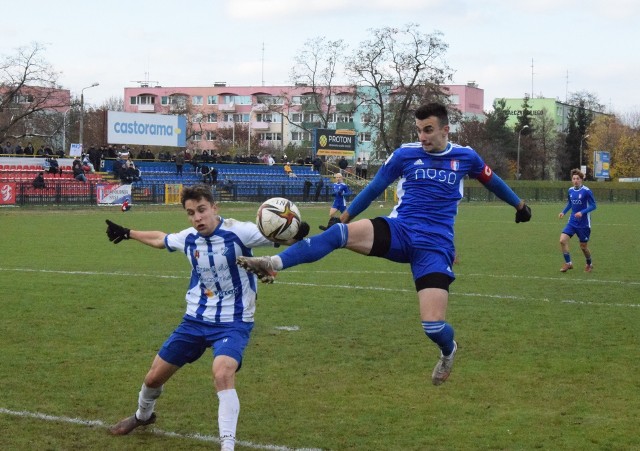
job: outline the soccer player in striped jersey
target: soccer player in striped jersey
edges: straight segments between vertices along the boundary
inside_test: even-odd
[[[248,343],[253,326],[256,305],[257,283],[256,276],[235,265],[236,256],[252,256],[252,247],[274,245],[262,235],[255,224],[222,218],[218,214],[218,207],[209,186],[199,185],[182,189],[181,202],[193,227],[175,233],[131,230],[107,220],[108,238],[116,244],[123,240],[132,239],[155,248],[184,253],[193,268],[186,296],[187,309],[181,323],[161,347],[144,379],[139,395],[137,411],[109,429],[114,436],[127,434],[136,428],[154,423],[157,419],[153,408],[166,383],[183,365],[197,361],[210,346],[213,352],[213,378],[219,401],[218,420],[222,450],[233,450],[240,404],[235,387],[235,373],[240,369],[244,351]]]
[[[485,163],[473,149],[448,142],[449,125],[446,107],[438,102],[420,106],[415,112],[415,123],[419,142],[401,145],[385,162],[369,185],[356,197],[341,217],[341,223],[328,228],[325,232],[297,243],[278,255],[270,257],[238,257],[238,264],[257,274],[263,282],[273,282],[277,271],[297,265],[316,261],[338,248],[346,248],[360,254],[385,258],[392,261],[410,264],[419,301],[421,322],[426,336],[437,345],[440,351],[440,358],[432,373],[432,384],[441,385],[449,377],[457,348],[453,327],[445,321],[448,302],[449,286],[455,278],[452,268],[455,255],[454,242],[454,223],[462,193],[464,176],[477,179],[498,197],[516,209],[516,222],[525,222],[531,219],[531,210]],[[353,218],[363,211],[397,178],[397,191],[399,200],[389,216],[350,222]]]
[[[559,271],[564,273],[573,268],[573,264],[570,256],[569,241],[574,234],[578,236],[580,248],[585,256],[586,261],[585,272],[591,272],[593,268],[591,253],[588,247],[588,243],[591,231],[590,212],[594,211],[597,207],[595,199],[590,189],[586,187],[583,183],[585,175],[578,169],[573,169],[571,172],[572,187],[568,189],[568,200],[565,207],[558,217],[563,218],[566,213],[571,209],[572,213],[568,221],[560,236],[560,246],[565,262]]]

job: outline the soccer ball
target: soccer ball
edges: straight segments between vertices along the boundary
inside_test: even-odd
[[[276,197],[268,200],[261,204],[257,212],[256,223],[261,233],[267,238],[273,241],[283,243],[293,238],[297,233],[299,229],[301,221],[301,216],[299,211],[295,204],[289,200],[284,198]]]

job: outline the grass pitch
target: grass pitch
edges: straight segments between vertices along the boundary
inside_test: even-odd
[[[418,450],[486,449],[515,450],[542,449],[638,450],[640,348],[639,205],[601,203],[592,215],[594,272],[586,274],[576,238],[570,242],[575,269],[565,274],[558,273],[563,260],[557,242],[565,220],[556,219],[564,204],[533,205],[533,221],[515,225],[512,208],[500,203],[462,203],[456,227],[460,264],[454,268],[458,277],[451,290],[448,318],[455,328],[460,348],[452,375],[442,387],[431,386],[430,375],[439,353],[421,331],[416,296],[408,266],[339,250],[319,262],[282,271],[274,285],[260,286],[256,326],[236,383],[241,403],[237,449]],[[211,383],[211,353],[176,373],[157,404],[158,423],[125,437],[109,437],[106,426],[135,411],[139,387],[156,351],[182,318],[190,267],[184,256],[148,248],[136,242],[110,243],[105,236],[105,217],[136,229],[178,231],[190,225],[180,207],[136,207],[125,215],[115,208],[79,210],[43,209],[0,209],[0,449],[203,450],[217,447],[217,400]],[[298,205],[314,231],[326,221],[328,204]],[[252,221],[258,204],[222,204],[221,215]],[[374,205],[362,217],[386,214],[391,207]]]

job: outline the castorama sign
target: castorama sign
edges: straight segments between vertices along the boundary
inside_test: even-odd
[[[146,145],[184,147],[186,146],[186,119],[184,116],[152,114],[144,113],[132,113],[108,111],[108,143],[113,144]]]

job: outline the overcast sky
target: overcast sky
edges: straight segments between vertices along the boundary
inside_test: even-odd
[[[640,58],[637,47],[640,42],[640,2],[636,0],[293,0],[183,0],[178,2],[162,0],[111,0],[102,2],[33,0],[0,0],[3,20],[0,56],[14,54],[16,48],[35,42],[46,45],[45,59],[61,74],[59,82],[74,95],[79,95],[82,88],[99,81],[100,86],[85,90],[85,102],[97,106],[112,97],[123,97],[124,89],[145,80],[165,86],[208,86],[223,80],[230,86],[289,84],[293,58],[307,39],[324,36],[332,40],[343,39],[353,48],[370,36],[369,29],[418,23],[425,34],[440,30],[449,48],[444,58],[455,71],[453,83],[461,85],[474,80],[485,93],[485,109],[490,109],[495,97],[521,97],[533,89],[534,95],[565,100],[568,92],[585,91],[593,92],[610,111],[626,114],[640,112]]]

